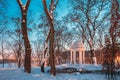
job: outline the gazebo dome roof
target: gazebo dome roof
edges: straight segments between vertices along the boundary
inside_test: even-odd
[[[84,44],[80,41],[76,41],[72,43],[71,48],[71,49],[82,48],[84,49],[85,48]]]

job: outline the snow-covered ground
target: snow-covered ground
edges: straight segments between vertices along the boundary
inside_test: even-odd
[[[97,65],[87,64],[79,65],[81,64],[61,64],[63,65],[58,65],[57,68],[63,68],[68,67],[80,69],[91,70],[101,70],[102,68],[102,66],[101,65]]]
[[[4,66],[4,68],[17,68],[17,64],[15,63],[5,63]],[[3,64],[0,64],[0,68],[3,68]]]
[[[24,69],[22,68],[18,69],[15,67],[16,68],[12,67],[10,68],[8,67],[4,68],[0,68],[0,80],[106,80],[105,75],[103,74],[91,74],[93,73],[89,74],[85,74],[75,73],[71,74],[65,73],[60,73],[55,76],[51,76],[50,73],[47,72],[48,69],[50,69],[50,67],[47,67],[45,68],[46,72],[44,73],[41,72],[39,67],[36,67],[32,68],[32,70],[31,74],[25,73],[24,74]],[[88,64],[84,65],[74,65],[68,64],[65,64],[56,66],[58,68],[71,67],[80,68],[84,68],[88,70],[99,70],[103,68],[99,65],[96,66]],[[119,76],[118,80],[120,79],[120,78]]]

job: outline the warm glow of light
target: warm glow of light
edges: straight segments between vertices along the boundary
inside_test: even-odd
[[[115,59],[115,63],[120,64],[120,56],[117,56]]]

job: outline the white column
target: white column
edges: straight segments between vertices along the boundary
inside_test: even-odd
[[[73,55],[74,64],[76,64],[76,52],[74,50],[73,53],[74,57]]]
[[[83,50],[83,64],[85,64],[85,52]]]
[[[82,64],[84,64],[84,56],[83,51],[81,51],[82,53],[81,52],[82,56]]]
[[[71,49],[70,55],[71,53],[70,58],[71,56],[70,60],[71,65],[72,64],[73,58],[73,54]]]
[[[83,52],[81,50],[81,64],[83,64]]]
[[[82,62],[82,57],[80,49],[79,51],[79,64],[83,64],[82,63],[81,60]]]

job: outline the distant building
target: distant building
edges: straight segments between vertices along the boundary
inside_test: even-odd
[[[73,43],[72,44],[70,48],[70,60],[72,64],[85,64],[85,47],[83,43],[79,41],[77,41]]]

